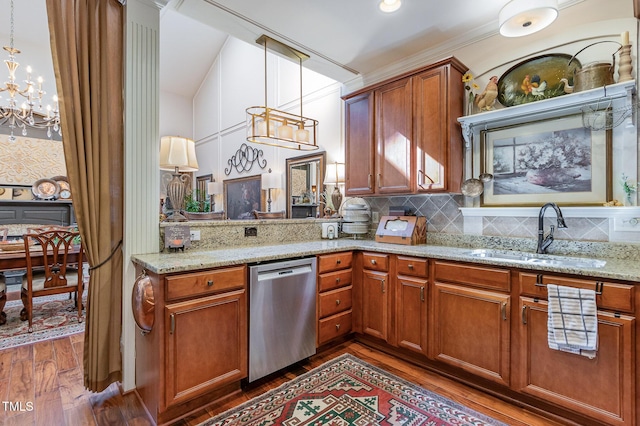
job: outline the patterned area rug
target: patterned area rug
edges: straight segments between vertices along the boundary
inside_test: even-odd
[[[21,300],[8,301],[5,306],[4,311],[7,315],[7,322],[0,327],[0,350],[12,347],[65,336],[84,331],[85,326],[84,319],[85,314],[83,310],[83,322],[78,322],[77,313],[73,299],[69,300],[68,294],[59,294],[61,295],[46,296],[34,298],[33,313],[33,332],[28,334],[28,321],[20,321],[20,311],[23,306]],[[86,307],[86,294],[84,301]]]
[[[427,425],[431,426],[460,425],[506,425],[443,397],[390,374],[351,355],[345,354],[318,367],[279,387],[200,424],[200,426],[253,426],[282,425],[286,426],[321,425],[339,426],[356,425],[399,425],[408,426]]]

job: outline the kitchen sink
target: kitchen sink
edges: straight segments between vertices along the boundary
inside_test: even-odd
[[[508,261],[520,263],[540,265],[564,267],[585,268],[601,268],[606,265],[606,261],[596,259],[559,256],[535,254],[531,253],[501,251],[499,250],[477,249],[467,253],[470,257],[492,259],[499,261]]]

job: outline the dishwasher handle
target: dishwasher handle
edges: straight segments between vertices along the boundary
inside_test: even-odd
[[[312,273],[312,269],[311,265],[300,265],[300,266],[264,271],[258,271],[257,277],[259,281],[264,281],[294,276]]]

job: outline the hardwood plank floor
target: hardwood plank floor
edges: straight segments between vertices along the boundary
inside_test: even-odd
[[[116,383],[100,393],[90,393],[83,388],[82,361],[83,333],[71,336],[0,351],[0,400],[14,402],[14,407],[0,406],[0,424],[26,426],[75,425],[92,426],[115,425],[145,426],[154,424],[133,392],[122,395]],[[560,424],[516,406],[388,355],[357,342],[346,342],[310,358],[308,361],[294,365],[282,373],[258,381],[244,387],[239,395],[219,405],[205,409],[177,422],[176,426],[192,426],[276,387],[344,353],[350,353],[369,363],[414,383],[510,425],[519,426],[547,426]],[[28,402],[33,403],[33,409],[29,410]]]

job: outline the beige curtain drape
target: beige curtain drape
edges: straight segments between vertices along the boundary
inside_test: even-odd
[[[92,268],[87,300],[84,351],[84,385],[89,390],[99,392],[115,381],[121,381],[122,361],[120,347],[122,315],[121,309],[122,287],[123,177],[124,128],[123,117],[123,44],[124,7],[116,0],[46,0],[51,43],[60,109],[65,160],[79,228],[89,263]]]

